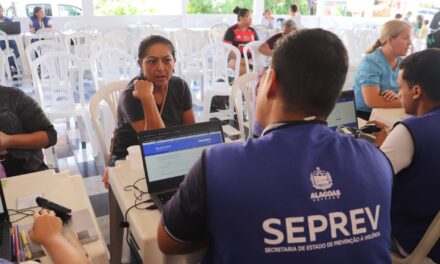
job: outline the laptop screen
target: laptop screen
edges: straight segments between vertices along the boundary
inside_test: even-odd
[[[140,135],[140,141],[149,192],[157,191],[160,189],[177,187],[194,164],[201,156],[203,150],[212,145],[218,144],[223,142],[223,134],[220,122],[208,122],[191,125],[173,127],[152,131],[147,131]]]
[[[350,90],[351,91],[343,91],[335,106],[333,110],[327,119],[328,127],[332,129],[332,130],[336,130],[337,126],[341,126],[342,125],[347,127],[358,128],[357,118],[356,114],[355,101],[354,91]]]

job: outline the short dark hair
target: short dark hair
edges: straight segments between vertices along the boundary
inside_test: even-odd
[[[156,44],[163,44],[168,46],[172,54],[173,58],[177,58],[175,56],[175,49],[171,41],[166,38],[159,35],[152,35],[148,37],[147,37],[143,40],[141,42],[138,49],[138,60],[142,60],[145,56],[148,49],[152,46]]]
[[[290,10],[293,12],[297,12],[298,10],[298,6],[296,4],[292,4],[290,7]]]
[[[274,53],[272,63],[272,68],[276,71],[278,84],[280,88],[281,94],[287,112],[295,112],[320,117],[327,117],[331,112],[339,96],[346,77],[348,66],[348,56],[344,45],[340,39],[334,34],[328,31],[321,29],[308,29],[287,36],[277,43]]]
[[[245,8],[241,8],[238,6],[237,6],[233,9],[233,13],[236,14],[237,14],[237,21],[238,21],[240,17],[245,17],[250,11],[249,9]]]
[[[403,70],[402,77],[409,85],[411,88],[415,85],[419,85],[424,92],[432,101],[436,102],[440,102],[440,49],[436,48],[431,48],[412,54],[407,57],[400,63],[399,68],[401,70]]]
[[[36,16],[36,15],[39,11],[43,9],[43,8],[39,6],[35,6],[37,7],[34,7],[33,11],[33,15]]]

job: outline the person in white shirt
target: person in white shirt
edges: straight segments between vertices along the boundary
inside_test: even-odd
[[[265,26],[269,29],[274,29],[275,24],[275,20],[271,9],[266,9],[263,14],[263,17],[261,21],[261,24]]]
[[[301,19],[301,15],[299,11],[298,6],[296,4],[292,4],[289,9],[289,11],[290,19],[294,20],[298,28],[302,28]]]

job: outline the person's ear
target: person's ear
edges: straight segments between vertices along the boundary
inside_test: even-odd
[[[266,81],[267,88],[266,91],[266,95],[265,95],[267,99],[271,99],[272,98],[278,93],[277,74],[275,70],[271,68],[268,72],[267,74]]]
[[[421,99],[421,98],[423,95],[423,91],[421,87],[419,86],[421,85],[415,85],[411,90],[413,96],[412,97],[413,100],[417,100]]]

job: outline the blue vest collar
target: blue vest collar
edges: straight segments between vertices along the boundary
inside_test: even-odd
[[[270,133],[275,130],[281,129],[293,126],[307,124],[313,123],[314,124],[322,124],[327,125],[327,121],[317,120],[315,116],[313,119],[311,119],[305,118],[304,120],[292,121],[284,121],[275,123],[268,126],[264,129],[261,136],[264,136]]]

